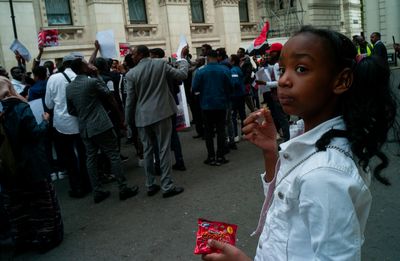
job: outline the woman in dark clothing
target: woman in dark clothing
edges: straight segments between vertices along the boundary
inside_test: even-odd
[[[44,113],[42,122],[37,124],[29,105],[22,97],[15,93],[10,81],[4,77],[0,77],[0,98],[3,109],[1,116],[1,121],[3,133],[2,142],[7,138],[11,155],[2,155],[3,167],[9,165],[4,163],[5,159],[12,159],[16,162],[14,169],[2,169],[0,176],[0,182],[4,199],[4,205],[11,224],[13,237],[17,251],[33,249],[45,252],[58,245],[63,239],[63,225],[59,206],[55,191],[50,179],[50,167],[45,153],[44,139],[48,129],[49,113]]]

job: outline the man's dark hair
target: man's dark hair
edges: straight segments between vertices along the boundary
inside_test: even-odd
[[[101,57],[99,57],[95,59],[94,64],[101,74],[102,73],[108,73],[110,70],[110,66],[109,61]]]
[[[34,76],[37,76],[39,80],[46,80],[47,76],[47,68],[43,66],[38,66],[34,68],[33,67],[32,73],[33,71]]]
[[[5,76],[3,77],[9,78],[8,75],[7,71],[6,70],[6,69],[1,66],[0,67],[0,76]]]
[[[47,68],[49,71],[50,75],[52,74],[55,66],[53,61],[47,61],[45,62],[44,62],[43,66]]]
[[[147,46],[143,45],[138,45],[136,48],[137,53],[142,54],[143,57],[149,57],[149,50]]]
[[[377,36],[379,40],[380,38],[381,40],[381,34],[378,32],[373,32],[372,34]]]
[[[130,53],[126,55],[124,59],[124,62],[129,69],[134,67],[135,65],[135,64],[132,58],[132,54]]]
[[[207,56],[213,58],[217,58],[218,56],[218,54],[216,50],[210,50]]]
[[[78,59],[73,60],[71,63],[70,67],[73,72],[78,75],[81,75],[86,73],[84,72],[82,66],[83,68],[83,63],[82,59],[78,58]]]
[[[240,50],[244,53],[246,53],[245,49],[241,47],[238,49]]]
[[[240,62],[240,60],[239,56],[235,55],[237,54],[232,54],[231,57],[231,61],[233,61],[234,65],[239,66]]]
[[[217,48],[216,50],[218,57],[222,57],[224,59],[228,58],[225,48],[220,47],[222,48]]]
[[[163,50],[160,48],[152,48],[154,49],[150,49],[149,52],[153,55],[159,58],[163,58],[165,57],[165,53],[164,50]]]

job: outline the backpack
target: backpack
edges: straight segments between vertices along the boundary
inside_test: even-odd
[[[17,166],[12,147],[7,134],[6,133],[4,126],[3,120],[3,116],[2,115],[0,122],[0,165],[3,172],[9,176],[15,176],[15,175],[17,171]]]

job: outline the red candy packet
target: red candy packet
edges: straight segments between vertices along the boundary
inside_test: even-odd
[[[198,229],[196,239],[196,246],[193,254],[202,254],[219,253],[220,251],[216,249],[211,249],[207,244],[209,239],[213,239],[219,241],[233,245],[235,245],[236,241],[236,237],[237,225],[229,224],[221,222],[214,221],[210,221],[203,219],[198,219]]]

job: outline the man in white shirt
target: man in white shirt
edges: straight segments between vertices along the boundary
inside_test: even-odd
[[[85,148],[81,139],[79,129],[77,117],[73,116],[68,113],[66,99],[66,87],[68,83],[75,79],[76,75],[70,68],[72,61],[83,56],[78,53],[72,53],[63,58],[63,67],[66,69],[62,72],[54,74],[48,80],[46,89],[45,102],[46,106],[50,109],[54,109],[53,123],[54,131],[54,140],[57,153],[57,157],[61,160],[68,174],[70,185],[69,196],[76,198],[81,198],[88,194],[91,190],[90,180],[88,174],[87,175]],[[74,153],[76,149],[77,154]]]
[[[26,85],[22,82],[23,80],[24,74],[24,70],[20,67],[14,67],[10,70],[12,77],[12,78],[11,82],[15,90],[18,94],[22,94],[24,92]]]

